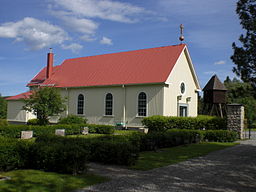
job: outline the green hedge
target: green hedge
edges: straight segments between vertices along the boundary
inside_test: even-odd
[[[150,116],[152,117],[147,117],[142,120],[142,124],[148,128],[149,128],[150,133],[152,131],[164,131],[170,129],[185,129],[200,130],[204,129],[209,130],[223,130],[227,128],[226,121],[225,119],[217,117],[209,116],[188,117],[175,117],[155,116]]]
[[[108,164],[127,165],[134,164],[138,156],[140,151],[155,150],[159,148],[169,147],[205,141],[211,141],[232,142],[236,140],[238,136],[236,132],[224,130],[204,130],[168,129],[170,130],[159,132],[153,132],[146,134],[138,132],[128,135],[111,135],[99,137],[63,137],[52,135],[39,135],[34,142],[34,140],[21,140],[12,138],[0,137],[0,171],[6,171],[19,168],[26,168],[41,169],[47,171],[53,171],[63,173],[69,173],[76,174],[86,170],[86,164],[88,161],[97,162]]]
[[[3,136],[13,138],[20,138],[21,131],[33,130],[34,134],[34,137],[39,137],[37,136],[48,134],[55,134],[55,130],[58,129],[65,129],[65,134],[68,135],[76,135],[81,134],[83,127],[88,127],[90,133],[109,134],[113,134],[115,129],[114,126],[108,125],[101,125],[81,124],[57,124],[55,125],[40,126],[38,125],[18,125],[0,126],[0,136]]]
[[[9,124],[7,120],[5,119],[0,119],[0,126],[8,126]]]
[[[69,116],[60,119],[58,123],[61,124],[85,124],[87,123],[87,119],[85,119],[85,118],[74,115],[67,115]]]
[[[222,142],[232,142],[238,139],[238,135],[237,132],[224,130],[209,130],[207,131],[202,131],[203,135],[205,141],[209,141]]]
[[[47,171],[52,171],[62,173],[69,173],[76,174],[81,173],[86,171],[86,164],[88,161],[90,153],[89,146],[88,144],[81,143],[81,140],[77,139],[58,136],[48,135],[39,136],[30,150],[30,156],[29,161],[28,159],[29,164],[28,168],[41,169]]]
[[[89,129],[89,133],[93,133],[104,134],[113,134],[115,130],[115,127],[111,125],[100,125],[92,124],[88,124],[87,126]]]
[[[15,169],[24,167],[26,164],[27,159],[29,150],[31,145],[31,142],[20,140],[14,139],[12,138],[0,137],[0,172],[3,171],[7,171]]]
[[[10,137],[11,138],[20,138],[21,131],[33,130],[34,136],[35,137],[37,137],[41,135],[50,134],[55,134],[55,130],[58,129],[65,129],[65,134],[68,135],[73,135],[80,134],[83,127],[87,125],[79,124],[73,124],[71,125],[49,125],[45,126],[33,125],[14,125],[4,126],[0,126],[0,136]]]

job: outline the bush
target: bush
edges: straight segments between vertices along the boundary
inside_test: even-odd
[[[222,118],[210,116],[187,117],[175,117],[155,116],[150,116],[152,117],[147,117],[142,120],[143,125],[149,128],[149,132],[156,131],[163,131],[167,129],[185,129],[200,130],[204,129],[209,130],[216,130],[225,129],[227,128],[226,124],[226,120]]]
[[[26,141],[20,141],[15,139],[3,137],[0,137],[0,172],[3,171],[7,171],[19,168],[23,168],[27,163],[27,156],[24,155],[29,151],[30,143]]]
[[[46,136],[41,136],[36,139],[36,141],[31,150],[31,154],[30,163],[32,168],[37,169],[42,169],[46,171],[52,171],[62,173],[68,173],[77,174],[86,171],[86,164],[88,160],[89,156],[89,152],[88,145],[82,145],[78,142],[82,139],[74,138],[66,138],[58,136],[48,136],[44,135]]]
[[[129,165],[133,165],[138,157],[139,148],[136,146],[130,141],[126,139],[125,140],[125,136],[120,137],[118,136],[114,136],[110,138],[96,138],[92,140],[90,144],[91,148],[91,156],[90,160],[96,162],[100,162],[106,164]]]
[[[33,125],[35,126],[29,125],[11,125],[4,127],[6,126],[0,126],[0,136],[2,136],[14,138],[20,138],[21,131],[33,130],[34,136],[35,137],[37,137],[41,135],[49,134],[54,135],[56,129],[65,129],[65,134],[68,135],[76,135],[81,133],[82,127],[87,126],[84,124],[79,124],[65,125],[59,124],[61,125],[49,125],[45,126]]]
[[[8,126],[9,124],[7,120],[5,119],[0,119],[0,127],[4,126]]]
[[[60,119],[58,123],[61,124],[85,124],[87,123],[87,119],[74,115],[67,115],[69,116]]]
[[[142,120],[142,124],[149,128],[150,131],[163,131],[167,129],[168,125],[168,118],[167,118],[164,116],[163,116],[155,115],[157,116],[147,117]]]
[[[87,124],[89,125],[85,125],[89,128],[89,133],[93,133],[104,134],[113,134],[115,130],[115,127],[111,125],[101,125],[91,124]]]
[[[142,140],[140,151],[146,151],[155,150],[159,148],[170,147],[186,144],[194,143],[198,143],[202,141],[203,139],[203,135],[200,131],[196,130],[184,130],[172,129],[174,130],[169,130],[165,132],[152,132],[148,134],[143,136],[141,140]]]
[[[30,119],[27,121],[27,125],[39,125],[39,120],[37,119]]]
[[[204,136],[204,140],[207,141],[224,142],[233,142],[237,140],[238,139],[238,135],[237,132],[224,130],[209,130],[207,131],[202,131],[202,132]]]

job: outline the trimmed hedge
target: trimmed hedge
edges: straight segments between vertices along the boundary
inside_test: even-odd
[[[202,131],[204,138],[205,141],[209,141],[222,142],[233,142],[238,139],[238,135],[237,132],[224,130],[207,130],[206,132]]]
[[[203,115],[196,117],[175,117],[155,116],[147,117],[142,120],[142,124],[148,128],[149,128],[149,132],[156,131],[164,131],[170,129],[182,129],[203,130],[203,129],[210,130],[224,130],[227,128],[226,121],[225,119],[217,117],[209,116],[201,116]]]
[[[115,127],[111,125],[100,125],[92,124],[88,124],[87,126],[89,129],[89,133],[93,133],[104,134],[113,134],[115,130]]]
[[[5,119],[0,119],[0,126],[8,126],[9,124],[7,120]]]
[[[51,134],[54,135],[56,129],[65,129],[65,134],[68,135],[76,135],[81,134],[83,127],[89,127],[89,131],[90,133],[109,134],[113,134],[115,130],[114,126],[108,125],[101,125],[81,124],[57,124],[55,125],[49,125],[45,126],[35,125],[18,125],[0,126],[0,136],[3,136],[13,138],[20,138],[21,131],[33,130],[34,134],[34,137],[37,137],[41,135]]]
[[[27,159],[27,152],[28,152],[31,145],[31,142],[23,141],[11,138],[1,137],[0,138],[0,172],[3,171],[7,171],[12,170],[17,168],[21,168],[25,166]]]
[[[52,171],[62,173],[69,173],[76,174],[81,173],[86,171],[86,164],[88,161],[90,153],[89,146],[88,144],[81,143],[81,141],[73,138],[66,138],[58,136],[49,135],[45,135],[37,138],[33,146],[31,147],[30,152],[31,152],[29,160],[29,168],[37,169],[41,169],[47,171]]]
[[[63,173],[68,173],[77,174],[86,170],[86,164],[88,161],[97,162],[108,164],[131,165],[135,163],[140,151],[155,150],[159,148],[170,147],[204,141],[212,141],[231,142],[237,140],[237,133],[235,132],[223,130],[208,130],[204,131],[198,130],[184,130],[173,129],[163,132],[152,132],[148,134],[144,134],[139,132],[128,135],[113,135],[98,137],[63,137],[52,135],[42,135],[37,137],[35,141],[27,141],[10,138],[0,137],[0,171],[6,171],[19,168],[26,168],[41,169],[47,171],[53,171]]]
[[[37,137],[41,135],[50,134],[55,134],[55,130],[58,129],[65,129],[65,134],[68,135],[76,135],[81,133],[82,127],[86,126],[87,125],[79,124],[74,124],[70,125],[49,125],[45,126],[33,125],[34,126],[26,125],[14,125],[4,126],[0,126],[0,136],[3,136],[13,138],[20,138],[21,131],[33,130],[34,136],[35,137]]]
[[[67,115],[69,116],[60,119],[58,123],[59,124],[85,124],[87,123],[87,119],[74,115]]]

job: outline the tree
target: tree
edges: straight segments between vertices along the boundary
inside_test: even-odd
[[[7,102],[1,95],[0,93],[0,119],[6,119],[7,113]]]
[[[256,99],[252,96],[254,91],[251,85],[252,84],[242,82],[235,78],[232,80],[228,79],[230,78],[228,76],[224,82],[224,84],[228,90],[227,93],[227,102],[230,103],[239,103],[244,105],[245,109],[245,116],[248,121],[248,125],[250,128],[256,119],[256,115],[255,111],[256,107]]]
[[[246,32],[245,36],[242,34],[239,39],[242,45],[241,47],[237,46],[236,43],[231,44],[234,51],[233,55],[231,57],[232,61],[235,63],[236,67],[233,68],[233,72],[234,72],[245,82],[249,82],[255,89],[256,87],[256,0],[239,0],[237,3],[236,13],[239,15],[240,23],[242,27]],[[255,92],[253,96],[256,96]]]
[[[62,112],[66,110],[66,107],[64,103],[66,101],[61,96],[59,92],[56,88],[50,87],[45,87],[43,88],[39,88],[38,90],[34,91],[32,95],[27,99],[24,99],[25,103],[24,109],[28,111],[32,112],[36,115],[40,125],[45,125],[49,123],[49,117],[51,116],[58,115]]]

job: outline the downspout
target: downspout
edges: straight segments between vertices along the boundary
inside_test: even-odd
[[[122,85],[123,91],[123,127],[127,128],[126,121],[126,89],[125,85]]]
[[[69,92],[68,88],[66,88],[67,96],[67,102],[66,107],[67,105],[66,112],[66,116],[68,116],[69,112]]]

